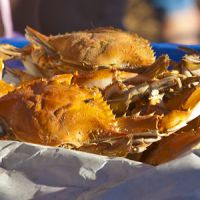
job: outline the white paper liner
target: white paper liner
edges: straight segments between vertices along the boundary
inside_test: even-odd
[[[178,159],[162,165],[155,167],[126,159],[122,158],[113,158],[58,148],[54,148],[18,142],[8,141],[0,141],[0,200],[25,200],[29,199],[40,200],[69,200],[109,200],[113,199],[117,200],[128,199],[144,200],[177,199],[191,200],[200,199],[200,151],[194,151],[187,154]]]

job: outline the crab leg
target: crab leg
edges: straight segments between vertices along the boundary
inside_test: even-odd
[[[139,85],[129,89],[116,97],[111,98],[107,99],[107,101],[111,106],[111,108],[114,108],[114,112],[118,114],[119,115],[123,115],[127,110],[131,102],[132,103],[137,102],[137,101],[142,99],[146,96],[150,95],[153,90],[158,90],[156,91],[162,92],[167,89],[171,88],[175,86],[179,83],[181,83],[179,80],[180,77],[178,76],[171,76],[162,79],[158,81],[155,81],[151,83],[143,83]]]
[[[123,132],[124,133],[119,134],[119,133],[108,136],[101,138],[97,138],[93,139],[88,143],[83,144],[82,146],[78,148],[73,148],[75,149],[88,152],[100,154],[110,156],[126,156],[130,153],[140,153],[146,150],[153,143],[159,141],[162,137],[170,135],[164,132],[159,132],[159,131],[156,126],[155,128],[151,130],[150,129],[152,125],[150,121],[153,120],[155,125],[156,124],[158,123],[158,119],[154,118],[153,116],[151,120],[148,116],[147,119],[149,120],[143,119],[125,118],[121,120],[119,120],[120,124],[120,128],[121,128]],[[141,123],[145,123],[142,127]],[[144,126],[146,126],[145,130],[144,131]],[[122,123],[124,127],[122,128]],[[129,124],[131,121],[131,125]],[[130,133],[127,132],[130,131]]]
[[[183,75],[179,74],[180,75],[172,75],[163,79],[154,81],[151,83],[143,83],[134,87],[131,88],[123,92],[116,97],[107,99],[107,101],[111,106],[112,107],[118,108],[123,108],[121,114],[123,114],[128,108],[130,104],[142,99],[146,96],[150,95],[153,91],[158,91],[158,93],[161,93],[165,91],[175,87],[176,86],[178,86],[179,90],[182,88],[187,87],[191,87],[191,84],[200,82],[200,78],[199,76],[193,77],[187,77]]]
[[[150,81],[155,78],[159,75],[167,71],[168,65],[169,67],[170,60],[168,55],[164,55],[162,56],[161,56],[150,66],[142,73],[141,73],[135,77],[129,79],[124,82],[126,84],[132,84],[134,85],[139,84],[145,81]]]
[[[153,131],[151,131],[147,132],[137,133],[137,135],[133,134],[129,134],[125,135],[123,134],[120,136],[113,136],[109,138],[105,138],[101,140],[96,140],[92,141],[88,144],[85,144],[78,148],[79,149],[75,148],[75,149],[88,152],[95,153],[103,155],[112,156],[127,156],[127,154],[132,153],[137,153],[145,151],[149,145],[150,146],[153,142],[160,141],[161,137]]]

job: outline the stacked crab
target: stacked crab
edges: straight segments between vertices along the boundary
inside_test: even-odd
[[[0,83],[1,87],[0,110],[0,120],[3,133],[0,137],[2,139],[11,139],[45,145],[57,146],[109,156],[124,156],[136,160],[156,165],[170,160],[196,146],[200,140],[199,128],[200,102],[200,61],[198,53],[186,49],[190,54],[186,55],[180,63],[173,63],[166,54],[156,59],[148,41],[135,35],[111,28],[101,28],[48,37],[28,27],[26,27],[26,36],[31,44],[21,49],[5,44],[0,46],[1,69],[4,68],[4,60],[13,59],[18,59],[23,62],[26,70],[22,71],[5,67],[5,72],[3,78]],[[174,69],[168,70],[169,64]]]

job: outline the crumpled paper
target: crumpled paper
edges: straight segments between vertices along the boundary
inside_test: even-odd
[[[46,199],[51,200],[95,200],[106,200],[110,199],[121,200],[132,200],[136,199],[144,200],[171,199],[176,200],[185,199],[200,199],[200,150],[190,152],[175,160],[156,167],[122,158],[112,158],[81,152],[59,148],[48,147],[19,142],[7,141],[0,141],[0,200],[28,200],[26,199],[42,200]]]

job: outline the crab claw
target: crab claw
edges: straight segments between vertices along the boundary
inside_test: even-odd
[[[172,160],[185,153],[193,148],[195,148],[195,146],[199,144],[200,140],[200,119],[199,117],[189,123],[188,126],[185,127],[174,134],[169,136],[169,137],[164,138],[158,142],[155,143],[146,150],[148,151],[143,152],[140,158],[139,157],[139,161],[147,163],[153,165],[158,165]]]

